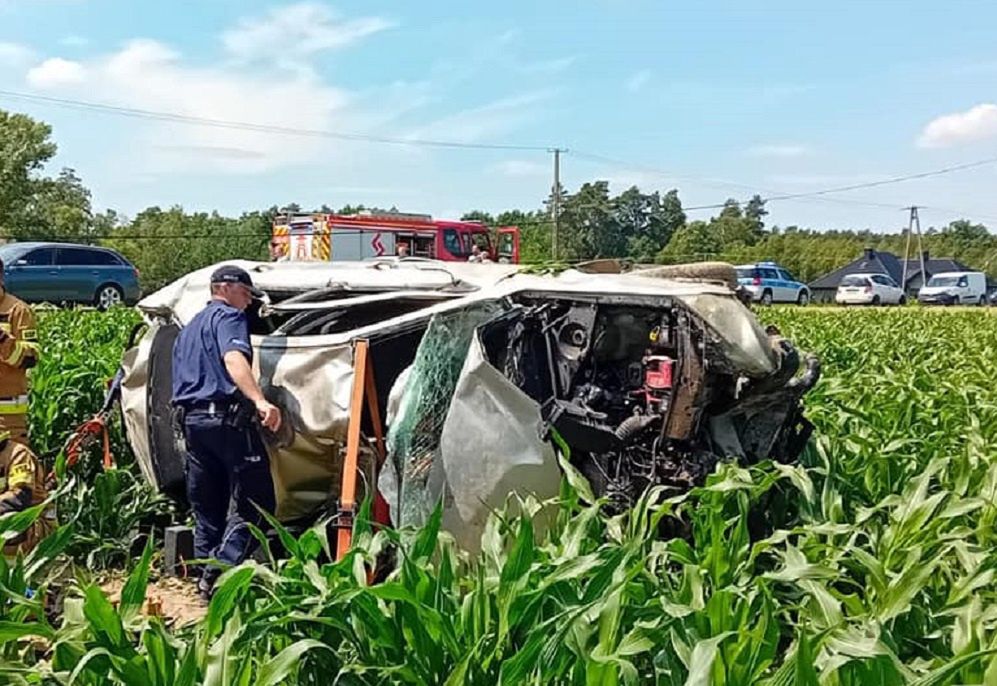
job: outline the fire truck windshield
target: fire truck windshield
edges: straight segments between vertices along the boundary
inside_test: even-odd
[[[459,232],[456,229],[448,228],[443,230],[443,240],[445,249],[451,254],[455,256],[464,256],[468,254],[469,250],[462,240]]]

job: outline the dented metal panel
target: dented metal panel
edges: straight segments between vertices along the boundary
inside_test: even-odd
[[[515,386],[486,359],[480,339],[474,337],[441,435],[440,452],[447,489],[443,521],[462,546],[471,550],[477,549],[488,515],[505,504],[510,494],[535,495],[540,501],[557,495],[561,476],[553,448],[549,442],[542,440],[543,426],[539,405]]]

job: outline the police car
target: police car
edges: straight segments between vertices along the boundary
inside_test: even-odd
[[[754,264],[736,266],[739,286],[751,294],[752,300],[768,305],[774,302],[786,302],[807,305],[810,301],[810,291],[806,285],[796,280],[789,271],[773,262],[761,262]]]

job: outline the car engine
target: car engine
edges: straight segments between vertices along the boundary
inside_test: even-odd
[[[702,483],[720,459],[735,459],[747,463],[769,458],[785,462],[797,459],[813,428],[803,417],[798,399],[816,382],[820,370],[816,358],[808,357],[805,374],[795,377],[801,363],[797,352],[773,330],[769,337],[780,366],[769,378],[751,378],[739,371],[725,355],[718,335],[689,309],[673,304],[651,306],[584,300],[548,299],[523,302],[481,329],[482,341],[493,365],[541,406],[544,438],[551,440],[590,481],[597,496],[606,496],[611,510],[624,511],[651,485],[662,485],[679,493]]]

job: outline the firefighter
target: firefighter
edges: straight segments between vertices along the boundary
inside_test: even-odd
[[[13,438],[27,442],[28,382],[27,371],[36,365],[39,356],[35,320],[31,309],[22,301],[6,291],[3,278],[4,266],[0,259],[0,431],[8,431]]]
[[[275,238],[271,238],[269,245],[269,250],[270,260],[273,262],[284,262],[289,261],[289,255],[285,247],[286,246]]]
[[[268,456],[258,425],[277,431],[281,424],[280,410],[265,399],[251,369],[253,355],[245,309],[263,293],[254,288],[250,275],[236,266],[227,265],[217,268],[211,277],[211,302],[181,330],[173,350],[173,400],[175,425],[181,429],[187,450],[186,473],[187,496],[195,519],[194,552],[197,559],[214,559],[226,565],[237,565],[247,557],[255,540],[248,525],[262,525],[261,511],[274,512],[275,496]],[[215,567],[203,568],[198,590],[203,600],[208,600],[220,570]]]
[[[0,431],[0,515],[21,511],[45,501],[47,494],[44,483],[44,472],[38,459],[26,444],[12,435],[10,431]],[[51,523],[48,517],[48,512],[36,519],[26,531],[7,542],[2,553],[12,556],[20,552],[28,552],[51,531]]]

